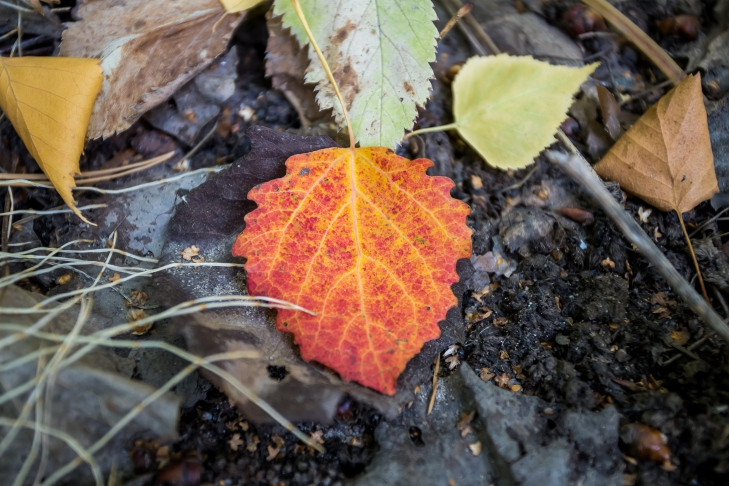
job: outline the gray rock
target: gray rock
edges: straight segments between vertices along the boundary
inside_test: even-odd
[[[460,372],[465,384],[473,393],[478,413],[477,418],[486,433],[485,449],[492,467],[503,469],[505,465],[510,474],[501,473],[496,484],[511,484],[545,486],[558,486],[570,484],[593,485],[622,485],[622,455],[618,447],[619,414],[612,406],[600,412],[572,412],[559,413],[558,406],[552,406],[537,397],[523,395],[499,388],[491,383],[484,383],[468,366],[462,366]]]

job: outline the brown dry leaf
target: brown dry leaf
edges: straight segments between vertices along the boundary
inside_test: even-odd
[[[194,257],[198,256],[199,254],[200,249],[195,245],[191,245],[191,246],[186,248],[181,252],[180,253],[183,259],[187,261],[189,261]]]
[[[620,122],[621,109],[619,104],[612,93],[608,89],[601,85],[597,85],[596,89],[604,126],[607,132],[613,140],[619,139],[623,132]]]
[[[101,93],[94,107],[87,134],[91,138],[107,137],[126,129],[145,112],[166,100],[182,85],[211,63],[226,47],[233,30],[242,19],[244,14],[225,15],[225,10],[218,0],[199,0],[180,2],[151,2],[147,0],[85,0],[76,12],[82,20],[68,24],[68,29],[64,32],[60,51],[61,55],[100,58],[105,75]]]
[[[718,192],[706,114],[699,75],[692,75],[685,79],[647,111],[616,143],[594,169],[603,177],[618,182],[622,188],[664,211],[675,210],[681,213],[689,211]]]
[[[66,204],[83,220],[88,222],[76,207],[71,190],[75,186],[74,175],[79,172],[79,160],[85,141],[84,137],[92,107],[101,87],[102,73],[97,60],[59,57],[19,57],[15,58],[0,58],[0,108],[10,121],[30,153],[52,183]]]
[[[236,13],[244,11],[249,9],[263,2],[263,0],[219,0],[220,2],[228,13]]]
[[[284,29],[280,16],[273,19],[270,11],[267,17],[267,23],[269,35],[266,51],[266,75],[271,78],[273,88],[282,92],[296,109],[302,124],[305,127],[322,118],[331,111],[322,112],[316,102],[314,85],[304,85],[304,77],[309,61],[306,48],[301,48],[295,38],[288,29]]]

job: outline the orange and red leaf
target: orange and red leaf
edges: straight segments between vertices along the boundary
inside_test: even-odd
[[[316,312],[316,316],[289,311],[278,311],[277,324],[279,329],[294,334],[304,359],[317,361],[334,369],[346,380],[351,380],[388,394],[394,394],[397,377],[425,342],[440,336],[438,323],[458,301],[449,288],[457,280],[456,261],[471,256],[471,230],[464,224],[469,211],[467,204],[449,197],[453,182],[444,177],[428,177],[424,171],[433,164],[427,159],[407,160],[382,147],[355,149],[327,149],[287,159],[287,176],[263,184],[250,192],[249,198],[258,204],[258,208],[246,216],[246,230],[238,236],[233,248],[234,255],[247,257],[249,293],[285,299]]]

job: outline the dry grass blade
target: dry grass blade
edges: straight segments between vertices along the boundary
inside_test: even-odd
[[[72,213],[73,211],[63,206],[59,206],[48,210],[14,210],[0,213],[0,216],[21,215],[27,215],[36,216],[60,214]],[[77,207],[77,209],[82,210],[105,208],[107,204],[93,204],[89,205]]]
[[[97,486],[104,486],[103,477],[97,463],[87,449],[82,446],[75,438],[63,431],[39,423],[28,421],[19,421],[18,419],[9,417],[0,417],[0,426],[9,427],[17,426],[39,431],[43,434],[60,439],[68,445],[78,456],[83,461],[87,463],[91,469]]]
[[[174,154],[174,152],[169,152],[159,156],[127,165],[113,168],[82,172],[76,176],[76,184],[84,183],[86,184],[95,182],[111,180],[145,170],[160,164],[170,159]],[[45,174],[0,173],[0,180],[24,179],[33,181],[44,184],[50,184]]]
[[[596,12],[603,16],[606,20],[630,41],[650,59],[666,76],[674,84],[678,84],[686,75],[678,65],[663,49],[635,24],[617,9],[611,5],[605,0],[581,0],[587,5]]]
[[[18,417],[20,423],[28,418],[35,407],[35,422],[39,427],[46,419],[48,409],[53,403],[44,399],[53,396],[53,388],[62,362],[74,346],[91,311],[90,299],[82,295],[80,310],[75,323],[70,332],[64,335],[52,358],[43,366],[44,361],[40,361],[37,368],[36,385],[33,392],[29,394]],[[14,484],[20,485],[24,484],[26,476],[33,466],[40,444],[38,440],[40,430],[36,427],[31,448],[15,480]],[[0,457],[15,439],[20,430],[20,425],[14,425],[0,443]],[[101,278],[113,254],[110,251],[91,287],[96,285]],[[43,476],[45,453],[37,472],[36,479]],[[112,248],[116,242],[116,232],[112,239]]]
[[[187,177],[195,176],[206,173],[213,173],[221,171],[228,167],[227,165],[215,167],[199,169],[194,171],[183,173],[172,177],[115,190],[98,188],[91,186],[78,186],[73,188],[74,191],[87,191],[102,194],[121,194],[141,189],[165,184]],[[52,189],[52,186],[27,179],[0,180],[0,187],[35,187],[39,188]]]
[[[237,295],[211,296],[185,302],[140,320],[89,333],[83,330],[92,309],[92,294],[106,288],[114,288],[119,282],[102,282],[102,275],[107,271],[126,271],[125,281],[148,276],[158,272],[181,266],[239,266],[234,264],[190,264],[176,263],[157,268],[118,267],[110,263],[112,256],[121,255],[147,264],[156,263],[155,259],[141,257],[112,248],[74,249],[73,245],[87,242],[78,239],[59,248],[34,248],[16,253],[0,252],[0,261],[15,259],[36,262],[29,271],[21,272],[24,278],[31,278],[51,266],[67,265],[72,268],[92,265],[101,267],[92,282],[84,288],[40,301],[34,308],[3,307],[0,311],[3,315],[0,324],[0,351],[31,337],[43,343],[32,352],[0,363],[0,374],[36,361],[38,371],[35,377],[0,392],[0,405],[21,398],[22,405],[16,417],[0,416],[0,427],[4,429],[0,445],[0,452],[14,446],[20,430],[31,429],[36,433],[15,481],[19,486],[36,475],[35,484],[55,485],[79,465],[87,464],[97,485],[103,484],[102,471],[94,456],[147,407],[195,370],[203,369],[229,383],[230,387],[266,412],[299,439],[317,451],[323,451],[322,447],[303,433],[233,376],[216,364],[222,361],[258,357],[256,351],[236,351],[207,356],[197,356],[168,342],[119,338],[138,326],[205,310],[250,306],[262,306],[310,312],[281,300]],[[92,444],[84,446],[63,430],[55,429],[47,423],[54,406],[48,399],[53,396],[54,376],[100,347],[135,349],[146,348],[163,350],[181,358],[189,363],[161,387],[144,398]],[[49,437],[59,439],[73,451],[77,458],[61,467],[44,474],[47,455],[46,444]],[[69,332],[61,334],[45,329],[63,313],[74,308],[80,309],[75,324]],[[14,323],[12,315],[39,314],[38,319],[30,325]],[[16,280],[17,275],[11,275],[0,281],[0,291]],[[104,261],[86,261],[78,256],[104,254]],[[69,299],[59,305],[49,305],[63,299]]]

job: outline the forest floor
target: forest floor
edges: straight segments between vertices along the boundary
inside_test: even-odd
[[[120,462],[116,484],[226,485],[245,484],[542,484],[667,484],[718,485],[729,482],[729,346],[707,329],[576,183],[542,157],[525,170],[501,171],[488,167],[456,134],[436,133],[412,138],[397,150],[407,158],[427,157],[436,163],[429,174],[448,176],[456,182],[452,195],[472,207],[467,223],[473,230],[473,257],[459,265],[460,283],[454,286],[460,304],[442,324],[443,334],[410,363],[393,402],[387,402],[353,385],[320,395],[337,399],[325,408],[294,417],[299,428],[325,448],[320,453],[296,440],[285,428],[234,402],[197,372],[175,386],[180,413],[172,431],[139,428],[121,433],[115,453]],[[280,158],[305,146],[316,148],[330,146],[326,122],[303,127],[299,114],[285,94],[273,89],[265,74],[266,16],[257,12],[240,24],[225,59],[237,58],[234,94],[218,106],[219,114],[189,141],[162,119],[176,105],[171,101],[121,134],[86,146],[82,170],[106,168],[138,155],[153,157],[173,150],[176,156],[151,170],[99,186],[116,189],[232,162],[232,167],[210,177],[206,174],[122,196],[81,193],[78,204],[105,203],[108,207],[88,212],[99,227],[88,227],[69,215],[43,215],[15,228],[9,242],[33,241],[52,248],[81,238],[104,243],[116,229],[116,248],[169,263],[194,244],[207,261],[238,261],[225,252],[242,225],[243,195],[227,192],[233,178],[261,156],[263,148]],[[649,61],[615,34],[592,34],[566,13],[574,2],[565,1],[479,2],[471,14],[505,51],[558,61],[577,55],[602,64],[592,77],[631,98],[621,108],[633,120],[670,88]],[[714,14],[717,2],[628,0],[618,5],[685,66],[700,65],[698,44],[729,32]],[[729,242],[721,195],[685,215],[715,309],[729,316]],[[209,292],[246,291],[242,269],[210,270],[209,274],[166,272],[122,291],[143,290],[141,308],[153,312]],[[432,96],[416,121],[421,128],[452,122],[450,84],[456,66],[478,52],[462,29],[456,28],[439,43]],[[686,279],[694,282],[696,276],[676,214],[659,211],[611,186],[611,190]],[[701,66],[720,188],[728,191],[729,67]],[[596,108],[583,93],[562,128],[593,163],[609,148]],[[157,387],[185,365],[158,352],[124,349],[115,354],[132,360],[129,377]],[[215,325],[203,319],[203,332],[178,318],[158,323],[148,334],[181,345],[180,330],[194,352],[220,352],[205,334]],[[285,347],[293,357],[263,363],[272,387],[293,380],[295,349],[289,338],[265,344],[276,353]],[[10,173],[13,157],[37,170],[6,120],[0,126],[3,147],[2,168]],[[62,270],[19,281],[22,288],[54,296],[77,286],[61,279]],[[54,192],[37,189],[14,189],[16,208],[46,209],[60,204]],[[119,294],[95,297],[94,311],[97,321],[124,319],[126,311]],[[701,27],[697,38],[655,27],[657,20],[693,14]],[[296,400],[317,400],[316,389],[271,396],[274,406],[306,407]],[[204,141],[183,168],[175,163],[204,137]],[[271,311],[258,310],[254,317],[272,329]],[[432,412],[427,413],[435,374],[439,377]],[[439,4],[439,27],[450,16]],[[19,451],[33,440],[20,434]],[[68,484],[92,480],[81,473]],[[587,34],[569,38],[570,29]],[[12,272],[26,268],[15,262]]]

